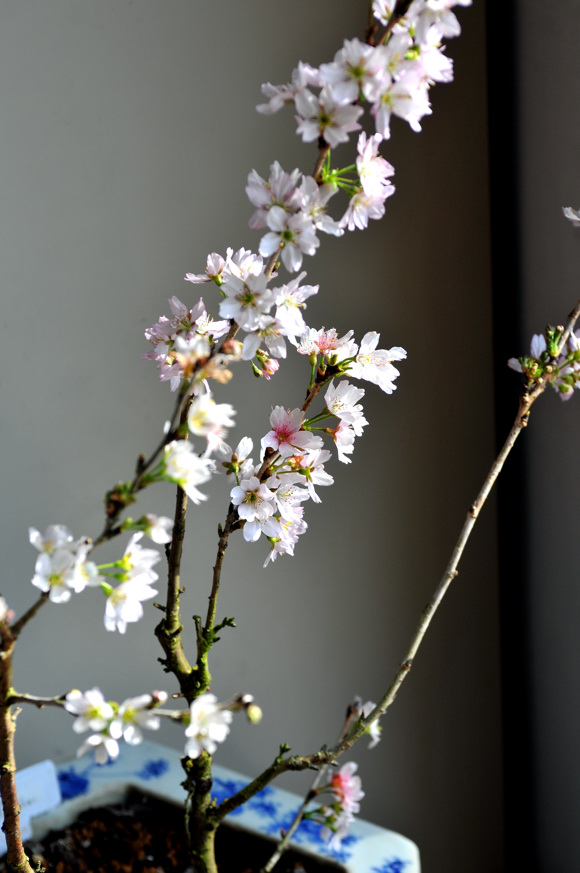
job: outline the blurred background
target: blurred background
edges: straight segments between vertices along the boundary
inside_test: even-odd
[[[335,739],[352,696],[378,700],[402,658],[421,611],[441,576],[467,510],[516,411],[519,378],[504,367],[508,357],[526,352],[530,335],[563,318],[576,301],[580,236],[561,216],[561,205],[580,205],[580,130],[573,101],[580,11],[502,5],[502,18],[478,2],[459,12],[463,34],[448,44],[457,80],[432,91],[433,112],[418,135],[396,118],[382,154],[395,166],[396,195],[387,202],[385,219],[339,240],[322,235],[318,256],[304,259],[309,283],[321,285],[305,313],[309,325],[381,334],[381,347],[404,346],[409,353],[393,396],[365,384],[367,428],[348,466],[330,462],[336,484],[305,510],[309,528],[294,556],[262,569],[267,544],[232,538],[226,557],[218,616],[235,616],[238,628],[225,631],[212,657],[213,689],[220,699],[250,691],[265,711],[261,725],[252,728],[239,717],[215,760],[252,776],[270,763],[282,741],[303,754]],[[203,272],[208,252],[258,247],[261,233],[247,228],[252,210],[243,190],[252,167],[265,177],[273,161],[311,173],[316,151],[297,137],[290,108],[269,119],[255,112],[262,82],[285,83],[299,59],[315,65],[331,60],[345,38],[363,37],[368,3],[343,0],[223,2],[132,0],[3,0],[0,39],[0,107],[3,123],[0,157],[0,390],[2,594],[20,615],[37,596],[30,584],[37,552],[28,544],[28,528],[66,523],[76,536],[99,534],[103,520],[102,495],[118,480],[131,478],[137,455],[154,447],[174,401],[151,363],[138,360],[149,349],[142,332],[169,310],[166,299],[175,294],[191,306],[202,292],[208,308],[217,313],[218,289],[183,284],[185,272]],[[456,580],[392,709],[383,720],[383,741],[370,753],[362,743],[354,752],[366,792],[361,815],[417,841],[426,873],[488,873],[525,856],[527,869],[571,870],[580,860],[574,826],[579,802],[577,578],[578,402],[562,405],[555,395],[544,398],[511,462],[499,501],[485,507]],[[15,661],[17,690],[49,695],[98,685],[111,700],[171,686],[156,660],[162,653],[151,632],[160,615],[148,602],[144,620],[121,636],[103,630],[103,596],[91,590],[62,606],[48,604],[22,636]],[[186,644],[194,646],[192,615],[205,611],[219,523],[228,509],[226,480],[215,478],[203,507],[191,506],[183,571]],[[217,398],[239,410],[231,444],[246,433],[259,443],[272,405],[299,406],[308,378],[306,361],[289,359],[270,383],[257,382],[245,366]],[[74,756],[79,740],[62,712],[26,709],[19,717],[16,752],[19,765]],[[142,510],[172,515],[173,487],[158,484],[143,494]],[[182,731],[169,725],[156,738],[180,750]],[[125,539],[100,551],[100,562],[119,558]],[[286,776],[284,787],[305,791],[309,776]],[[336,161],[351,163],[349,146],[342,146]]]

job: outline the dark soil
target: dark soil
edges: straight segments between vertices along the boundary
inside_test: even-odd
[[[134,792],[123,804],[88,810],[81,814],[73,825],[59,831],[52,831],[41,841],[30,840],[24,844],[33,869],[43,868],[49,873],[170,873],[195,873],[189,854],[182,812],[174,806]],[[220,873],[257,873],[272,853],[275,844],[232,828],[221,827],[216,838],[216,855]],[[289,851],[276,866],[276,873],[305,873],[303,861],[309,873],[330,873],[337,866],[322,863]],[[8,871],[4,857],[0,861],[0,873]]]

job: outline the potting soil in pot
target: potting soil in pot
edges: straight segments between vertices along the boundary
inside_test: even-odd
[[[29,840],[24,846],[34,870],[40,865],[49,873],[170,873],[195,873],[189,854],[182,812],[176,807],[145,795],[134,793],[122,804],[88,810],[81,814],[74,824],[60,831],[52,831],[41,841]],[[221,827],[216,838],[216,856],[220,873],[258,873],[273,852],[274,844],[233,828]],[[278,873],[312,873],[329,873],[340,868],[288,851],[274,870]],[[0,873],[8,873],[7,861],[3,857],[0,861]]]

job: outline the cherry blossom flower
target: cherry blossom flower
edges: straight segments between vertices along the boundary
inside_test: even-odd
[[[577,210],[572,207],[562,207],[564,216],[576,227],[580,227],[580,209]]]
[[[404,360],[407,356],[406,351],[400,347],[394,347],[389,350],[376,349],[381,334],[375,332],[368,332],[362,339],[358,353],[354,362],[349,365],[349,374],[355,378],[365,379],[375,384],[388,394],[392,393],[396,388],[392,381],[400,374],[398,370],[393,366],[392,361]]]
[[[359,136],[357,148],[358,154],[356,162],[357,169],[364,193],[370,196],[382,197],[384,199],[394,193],[395,188],[387,179],[394,174],[394,168],[377,152],[382,139],[378,133],[368,138],[363,130]]]
[[[284,324],[277,318],[270,316],[261,316],[259,326],[253,331],[247,334],[244,340],[242,354],[242,360],[251,360],[258,352],[261,345],[266,345],[270,353],[277,358],[286,358],[287,351],[284,336],[286,332]]]
[[[142,602],[155,596],[158,592],[150,586],[146,577],[138,576],[122,583],[113,589],[107,600],[104,621],[107,631],[118,631],[122,634],[126,633],[127,624],[139,621],[144,613]]]
[[[362,427],[369,423],[364,418],[362,405],[356,402],[364,397],[365,390],[350,384],[347,380],[341,380],[337,382],[331,382],[325,394],[325,401],[328,411],[342,420],[351,425],[357,424],[360,429],[360,433],[362,433]]]
[[[77,717],[73,723],[73,730],[77,733],[81,733],[87,730],[102,731],[106,729],[114,716],[114,710],[111,704],[107,702],[99,688],[96,687],[84,692],[74,689],[66,695],[64,705],[66,710]]]
[[[85,540],[76,552],[69,548],[57,548],[50,552],[44,551],[38,556],[35,566],[35,575],[31,581],[33,585],[49,595],[49,599],[54,603],[59,604],[67,602],[73,592],[79,593],[87,586],[96,569],[93,564],[85,562],[86,553],[88,546]]]
[[[222,443],[227,434],[227,428],[235,424],[233,417],[236,413],[232,405],[227,403],[217,404],[209,391],[196,396],[191,405],[187,417],[189,431],[198,436],[206,436],[209,450],[213,450]]]
[[[205,273],[201,274],[187,273],[184,280],[197,284],[206,283],[212,281],[216,282],[216,284],[221,285],[222,277],[226,264],[224,258],[220,255],[216,253],[212,253],[208,255],[206,269]]]
[[[314,226],[308,216],[301,213],[289,214],[281,206],[272,206],[267,215],[267,222],[270,232],[264,235],[260,241],[259,252],[266,257],[271,257],[282,245],[281,256],[282,261],[289,272],[297,272],[302,265],[303,254],[313,255],[320,244],[315,232]]]
[[[147,582],[155,581],[159,578],[157,573],[151,568],[161,560],[161,554],[155,549],[143,548],[139,543],[143,536],[143,532],[140,531],[132,535],[128,543],[123,556],[119,564],[123,572],[121,577],[122,581],[132,581],[143,578]]]
[[[29,539],[31,544],[40,552],[46,552],[50,554],[57,548],[65,547],[73,541],[73,537],[70,531],[65,525],[58,524],[56,525],[49,525],[46,529],[44,535],[41,535],[39,531],[31,526],[29,529]]]
[[[361,92],[367,100],[373,100],[376,87],[377,76],[380,70],[380,54],[371,46],[366,44],[355,38],[351,40],[345,40],[343,47],[336,53],[333,63],[320,65],[320,72],[323,82],[330,87],[333,99],[340,104],[350,104],[356,102]]]
[[[159,544],[163,544],[171,542],[172,537],[173,521],[170,517],[160,516],[148,513],[144,516],[145,524],[145,533],[149,536],[151,540]]]
[[[270,422],[272,426],[272,430],[262,438],[261,443],[263,450],[269,447],[276,450],[283,457],[288,457],[295,454],[297,450],[313,451],[323,447],[322,438],[317,435],[301,430],[305,415],[300,409],[287,410],[280,406],[276,406],[270,415]]]
[[[187,739],[185,747],[185,753],[189,758],[196,759],[204,752],[212,754],[216,751],[217,745],[225,740],[230,730],[229,726],[233,717],[231,711],[222,707],[217,701],[217,697],[210,693],[205,693],[194,700],[190,707],[190,724],[186,727],[185,732]]]
[[[77,751],[77,757],[81,757],[89,751],[94,751],[94,758],[96,763],[100,765],[106,765],[110,759],[115,760],[119,754],[119,745],[116,739],[112,738],[110,735],[101,733],[89,736]]]
[[[298,276],[279,288],[273,290],[276,295],[275,299],[276,307],[276,317],[282,324],[286,335],[300,336],[306,332],[307,328],[301,310],[306,307],[305,300],[318,293],[319,286],[306,285],[300,286],[301,280],[306,276],[306,272],[302,272]]]
[[[241,480],[240,485],[233,488],[230,493],[232,503],[237,509],[239,518],[250,522],[256,519],[264,520],[273,515],[275,511],[274,496],[271,490],[256,477],[252,476],[248,479]]]
[[[219,466],[225,469],[227,478],[234,476],[238,482],[241,479],[248,479],[253,475],[254,469],[253,461],[249,456],[253,449],[253,443],[252,439],[246,436],[241,439],[235,450],[223,442],[216,451],[216,458],[222,462],[218,467],[219,472]]]
[[[120,704],[117,714],[109,726],[109,733],[116,741],[122,737],[129,745],[136,745],[141,743],[143,739],[142,729],[153,730],[158,730],[160,726],[160,718],[151,710],[154,699],[151,694],[144,694],[127,700]],[[156,692],[156,702],[163,702],[167,697],[166,692]]]
[[[165,453],[163,463],[163,473],[166,478],[181,486],[191,500],[197,504],[207,499],[207,496],[198,490],[197,486],[206,482],[211,478],[211,461],[199,457],[194,451],[189,441],[177,440],[169,443],[165,448]]]
[[[320,71],[305,63],[299,62],[298,66],[293,70],[291,83],[275,86],[270,83],[266,83],[261,86],[262,93],[268,98],[268,103],[256,106],[258,112],[267,115],[273,114],[280,110],[285,104],[293,103],[298,93],[310,86],[321,87]]]
[[[305,175],[299,188],[303,199],[301,213],[309,218],[315,228],[323,232],[337,237],[342,236],[344,232],[337,222],[327,213],[327,204],[331,197],[339,190],[330,184],[319,185],[313,177]]]
[[[312,142],[321,138],[333,148],[343,142],[347,142],[349,138],[348,134],[362,127],[357,121],[364,112],[363,108],[359,106],[344,105],[335,99],[328,85],[322,89],[318,97],[306,89],[296,94],[295,103],[300,118],[297,131],[302,137],[303,142]]]
[[[355,355],[359,347],[352,341],[353,331],[350,331],[339,339],[337,331],[333,328],[327,330],[323,328],[319,330],[310,328],[301,338],[296,347],[298,353],[311,356],[320,354],[329,360],[339,361]]]
[[[301,176],[300,170],[296,169],[290,174],[284,171],[277,160],[270,166],[270,175],[268,181],[264,180],[255,170],[251,171],[248,177],[248,184],[245,189],[249,200],[257,208],[249,221],[250,228],[259,229],[267,226],[267,213],[272,206],[278,206],[291,213],[299,211],[302,205],[302,195],[298,187]]]
[[[234,276],[229,276],[222,286],[222,291],[226,296],[220,303],[220,314],[225,318],[236,321],[241,328],[246,331],[252,331],[259,327],[261,315],[269,313],[274,301],[273,292],[267,288],[267,278],[261,273],[258,277],[250,275],[244,280]]]
[[[382,218],[385,212],[384,199],[382,196],[372,196],[367,194],[363,191],[359,191],[351,197],[348,208],[339,223],[340,227],[345,227],[350,231],[357,229],[364,230],[368,225],[369,219],[378,220]]]

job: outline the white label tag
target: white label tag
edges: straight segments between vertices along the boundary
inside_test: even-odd
[[[16,772],[16,788],[21,809],[20,816],[20,823],[22,839],[27,839],[32,836],[31,818],[58,806],[61,801],[61,795],[55,766],[52,761],[47,760]],[[7,847],[4,833],[0,830],[0,854],[6,853]],[[3,824],[3,813],[0,808],[0,819]]]

